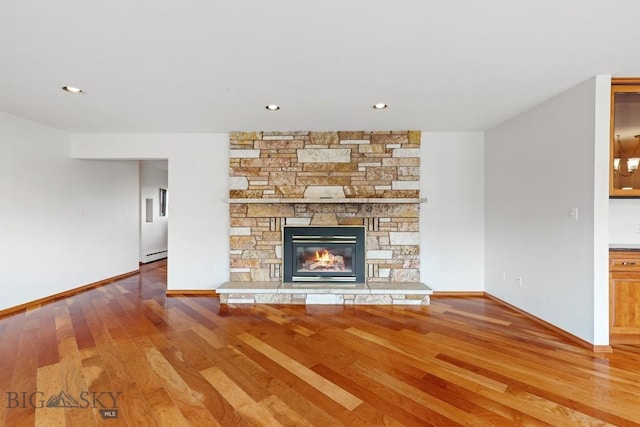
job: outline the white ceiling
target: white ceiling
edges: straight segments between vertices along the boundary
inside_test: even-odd
[[[395,0],[223,0],[54,0],[2,0],[0,7],[0,110],[72,132],[226,132],[232,130],[284,130],[413,129],[431,131],[483,131],[597,74],[640,76],[639,30],[640,0]],[[84,88],[85,95],[70,95],[59,89],[66,84]],[[388,110],[374,111],[370,106],[381,101],[391,105]],[[269,103],[281,104],[281,111],[271,112],[263,107]]]

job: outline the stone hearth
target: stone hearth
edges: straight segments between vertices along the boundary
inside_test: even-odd
[[[237,303],[242,302],[368,304],[428,303],[429,288],[419,282],[419,209],[421,201],[419,193],[420,132],[233,132],[230,137],[230,281],[218,289],[222,302]],[[366,230],[366,282],[356,287],[317,285],[313,288],[283,282],[282,259],[282,231],[284,226],[363,226]]]
[[[363,305],[416,305],[429,304],[432,290],[422,283],[404,283],[400,286],[396,283],[358,283],[351,286],[330,284],[312,283],[234,282],[228,282],[216,290],[220,296],[220,302],[226,304],[249,304],[256,303],[279,304],[316,304]]]

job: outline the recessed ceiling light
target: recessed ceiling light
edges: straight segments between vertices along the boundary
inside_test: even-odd
[[[269,104],[264,107],[268,110],[275,111],[280,109],[280,106],[275,104]]]
[[[62,89],[67,92],[74,94],[82,94],[84,93],[82,89],[76,87],[70,86],[63,86]]]
[[[388,107],[388,104],[384,103],[378,103],[374,105],[373,108],[378,110],[385,109]]]

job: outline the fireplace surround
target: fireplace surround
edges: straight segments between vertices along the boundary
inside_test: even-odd
[[[420,197],[420,132],[409,131],[375,132],[358,131],[322,132],[295,131],[291,132],[234,132],[230,134],[229,210],[230,214],[230,282],[219,288],[222,302],[337,303],[395,304],[428,303],[429,288],[420,283],[419,265],[420,251],[419,225]],[[284,244],[286,230],[300,227],[358,228],[364,231],[362,248],[346,249],[333,241],[331,248],[343,251],[332,255],[345,265],[338,268],[325,268],[322,260],[315,261],[315,252],[327,251],[318,242],[306,243],[312,249]],[[284,259],[293,249],[311,252],[295,268]],[[358,269],[354,279],[350,271],[328,279],[326,273],[342,268],[349,270]],[[293,288],[310,288],[316,282],[317,288],[303,295]],[[345,262],[356,250],[358,259],[353,266]],[[342,296],[331,299],[327,294]]]

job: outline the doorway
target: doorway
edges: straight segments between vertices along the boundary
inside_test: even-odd
[[[144,264],[166,258],[168,257],[168,229],[169,207],[168,168],[168,160],[139,160],[140,215],[140,228],[139,249],[140,263]]]

